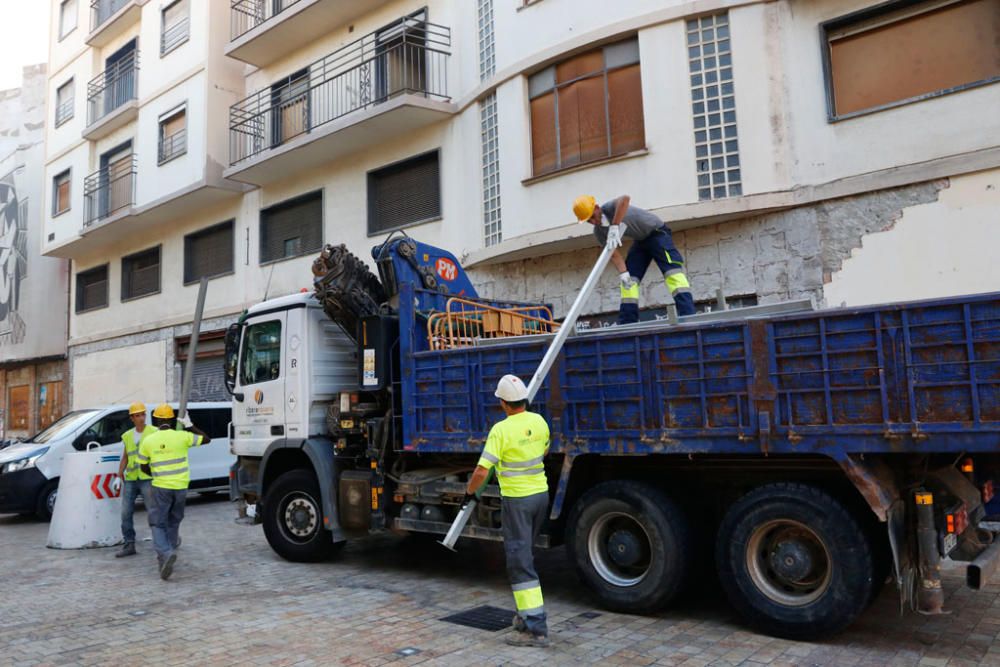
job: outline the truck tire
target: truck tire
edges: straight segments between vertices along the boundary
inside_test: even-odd
[[[770,635],[799,640],[826,637],[842,631],[856,619],[870,601],[874,582],[874,565],[870,543],[860,524],[838,500],[818,488],[796,483],[775,483],[760,487],[748,493],[730,507],[720,525],[716,547],[716,558],[720,581],[731,603],[752,626]]]
[[[339,547],[332,542],[330,531],[323,528],[323,520],[320,490],[316,478],[310,470],[297,469],[282,474],[272,483],[263,500],[263,528],[268,543],[277,554],[291,562],[317,562],[330,558]]]
[[[671,601],[686,579],[690,563],[690,534],[687,517],[675,503],[653,486],[635,481],[612,481],[602,483],[590,490],[575,504],[567,525],[567,549],[580,578],[594,591],[603,606],[613,611],[628,613],[646,613],[658,610]]]
[[[47,482],[42,488],[38,496],[36,503],[36,507],[35,516],[42,521],[50,521],[53,513],[57,495],[59,480],[54,479]]]

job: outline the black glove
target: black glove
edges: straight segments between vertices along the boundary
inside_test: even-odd
[[[464,507],[474,500],[478,500],[477,495],[466,492],[462,502],[462,506]]]

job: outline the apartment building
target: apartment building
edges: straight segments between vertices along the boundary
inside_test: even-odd
[[[359,256],[397,230],[456,252],[484,295],[549,302],[562,315],[598,254],[588,227],[576,224],[569,207],[575,195],[590,193],[603,201],[625,193],[672,225],[698,301],[711,302],[719,289],[732,303],[762,303],[804,297],[829,306],[996,290],[1000,273],[991,257],[1000,191],[1000,56],[997,51],[1000,7],[989,0],[937,0],[879,3],[868,0],[620,0],[612,4],[587,0],[239,0],[215,3],[93,0],[89,20],[80,0],[54,1],[49,95],[57,112],[71,99],[80,108],[47,133],[47,177],[71,173],[70,209],[47,220],[46,252],[74,260],[70,343],[75,401],[175,395],[199,277],[209,275],[203,394],[217,392],[218,334],[241,309],[264,298],[310,288],[312,258],[323,243],[345,243]],[[644,280],[642,305],[654,316],[671,300],[660,276],[652,269]],[[610,273],[586,309],[591,315],[617,310],[617,281]]]
[[[44,195],[44,125],[46,114],[46,68],[43,64],[23,68],[21,87],[0,92],[0,440],[29,437],[50,425],[66,411],[68,261],[40,256]]]

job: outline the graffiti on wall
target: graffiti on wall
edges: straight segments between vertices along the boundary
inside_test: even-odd
[[[27,199],[19,197],[14,178],[15,171],[0,179],[0,346],[21,344],[25,336],[25,323],[19,312],[22,284],[27,274]]]

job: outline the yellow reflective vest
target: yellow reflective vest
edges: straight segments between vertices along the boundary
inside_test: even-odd
[[[127,458],[124,477],[126,481],[148,480],[152,477],[141,471],[138,459],[138,446],[143,439],[159,430],[147,424],[142,433],[136,438],[136,430],[133,428],[125,432],[122,436],[125,454]]]
[[[543,461],[549,445],[549,428],[544,418],[535,413],[524,411],[509,416],[494,426],[489,433],[485,447],[478,464],[487,469],[496,467],[502,497],[524,497],[548,491]]]
[[[195,446],[201,446],[203,437],[187,431],[178,431],[168,428],[161,428],[148,437],[143,438],[139,446],[138,461],[142,464],[149,464],[152,475],[152,485],[163,489],[182,490],[188,487],[190,477],[188,461],[188,448]]]

